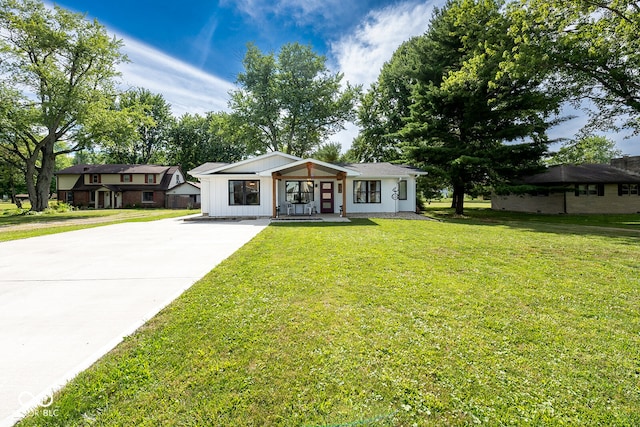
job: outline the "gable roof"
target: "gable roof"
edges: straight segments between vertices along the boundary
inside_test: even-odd
[[[622,170],[606,164],[585,164],[581,165],[560,165],[550,167],[544,172],[523,178],[523,181],[528,184],[560,184],[591,183],[597,184],[614,183],[640,183],[640,175],[627,171]]]
[[[344,164],[345,167],[359,172],[362,177],[399,177],[397,178],[405,177],[409,175],[425,175],[428,173],[422,170],[406,165],[397,165],[386,162],[382,162],[378,163],[358,163]]]
[[[259,175],[264,176],[270,176],[274,172],[282,171],[288,169],[298,168],[301,166],[306,166],[307,163],[311,163],[316,166],[320,167],[322,169],[327,169],[345,173],[349,176],[356,176],[360,174],[353,169],[347,168],[334,164],[321,161],[314,159],[310,158],[308,159],[302,159],[274,168],[266,170],[260,172]]]
[[[204,174],[212,172],[225,166],[229,165],[229,163],[221,162],[208,162],[200,165],[193,169],[186,172],[191,175],[198,174]]]
[[[79,164],[61,170],[55,173],[59,175],[64,174],[142,174],[150,173],[157,174],[165,172],[174,167],[174,172],[178,168],[177,166],[143,165],[121,164],[107,164],[99,165]]]
[[[258,163],[272,157],[280,157],[288,161],[289,163],[301,160],[299,157],[277,151],[275,151],[233,163],[206,163],[191,170],[189,174],[195,177],[203,175],[208,175],[216,173],[220,173],[232,168],[236,168],[248,165],[252,163]],[[257,173],[262,172],[262,170],[252,170],[251,173]]]
[[[427,173],[417,168],[405,165],[395,165],[387,162],[375,163],[334,164],[310,158],[305,159],[276,151],[234,163],[205,163],[187,172],[195,177],[220,173],[224,173],[236,168],[249,165],[254,162],[257,164],[263,160],[276,156],[282,157],[287,162],[278,166],[272,166],[266,169],[262,169],[258,167],[250,172],[262,176],[268,176],[272,173],[302,166],[309,162],[322,168],[346,173],[349,176],[402,178],[413,175],[426,175]]]

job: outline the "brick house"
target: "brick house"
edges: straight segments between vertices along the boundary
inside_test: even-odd
[[[492,209],[497,210],[553,214],[621,214],[640,213],[640,156],[613,159],[610,165],[604,164],[563,165],[550,167],[544,172],[523,178],[521,183],[536,189],[527,194],[492,195]]]
[[[80,164],[61,170],[56,173],[58,200],[79,207],[104,208],[127,208],[140,207],[157,208],[168,207],[167,191],[185,182],[184,175],[178,166],[140,165],[113,164],[101,165],[92,165]]]

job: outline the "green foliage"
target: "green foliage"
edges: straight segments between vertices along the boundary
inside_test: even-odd
[[[368,92],[361,97],[358,113],[358,123],[363,130],[352,144],[352,155],[359,161],[365,162],[386,161],[395,161],[401,158],[400,143],[402,139],[398,133],[405,125],[404,119],[410,115],[411,96],[412,88],[417,76],[417,71],[420,66],[419,59],[415,53],[421,38],[414,38],[403,43],[394,53],[390,61],[384,64],[377,82],[373,84]]]
[[[622,151],[618,150],[614,141],[602,136],[589,136],[581,139],[564,145],[558,152],[553,154],[547,161],[548,165],[574,164],[578,165],[583,164],[608,164],[612,159],[622,155]]]
[[[502,12],[502,3],[491,1],[451,0],[444,9],[436,11],[427,34],[411,42],[413,63],[417,64],[416,82],[412,87],[410,114],[400,135],[407,141],[403,146],[404,154],[411,163],[440,169],[439,176],[446,176],[452,189],[458,215],[463,213],[464,193],[479,187],[504,182],[516,176],[539,170],[541,156],[547,150],[546,130],[551,126],[550,115],[557,110],[560,99],[542,89],[542,81],[535,71],[519,75],[503,73],[501,66],[504,54],[514,47],[514,41],[507,34],[510,23]]]
[[[340,143],[328,143],[323,145],[314,153],[313,153],[312,157],[318,160],[330,163],[337,163],[341,161],[341,151],[342,147]]]
[[[347,225],[281,225],[269,227],[96,364],[68,384],[48,408],[56,417],[35,413],[18,425],[285,425],[547,425],[639,425],[640,403],[637,393],[639,331],[638,237],[619,236],[539,223],[502,223],[459,219],[455,222],[383,220],[359,220]]]
[[[234,113],[244,124],[250,128],[256,137],[249,148],[252,152],[280,151],[299,156],[308,155],[331,135],[343,129],[343,123],[353,117],[353,103],[360,88],[352,88],[348,84],[346,89],[341,89],[342,74],[331,74],[325,65],[325,58],[314,53],[311,47],[296,43],[283,45],[276,59],[273,53],[263,55],[255,45],[250,44],[243,61],[245,72],[238,75],[237,81],[239,88],[231,93],[230,105]]]
[[[179,165],[186,172],[206,162],[225,162],[229,163],[241,160],[247,155],[247,148],[248,142],[252,137],[246,126],[242,125],[236,117],[227,113],[209,113],[205,116],[186,114],[181,117],[169,131],[168,163]]]
[[[143,88],[136,88],[121,94],[115,106],[116,114],[112,116],[118,123],[112,126],[101,124],[104,129],[118,130],[111,138],[106,138],[101,144],[105,162],[117,164],[165,164],[167,160],[169,140],[169,134],[175,121],[172,115],[170,106],[161,94],[154,94]]]
[[[3,76],[3,82],[0,86],[0,107],[3,111],[0,138],[1,154],[8,152],[20,159],[33,210],[42,212],[48,205],[49,191],[57,156],[81,149],[91,138],[75,138],[87,131],[86,125],[109,112],[108,108],[115,93],[114,80],[117,75],[116,65],[127,59],[119,52],[122,42],[108,36],[103,26],[57,6],[49,10],[40,0],[0,0],[0,72]],[[58,152],[55,144],[63,139],[69,142],[68,148]]]
[[[536,69],[549,76],[547,83],[548,90],[563,94],[574,99],[590,101],[595,107],[589,127],[589,131],[623,127],[640,133],[640,76],[637,72],[640,66],[640,9],[636,0],[610,0],[606,1],[584,0],[524,0],[509,4],[509,11],[513,24],[509,29],[517,43],[505,57],[504,68],[509,72],[518,73],[524,70]]]

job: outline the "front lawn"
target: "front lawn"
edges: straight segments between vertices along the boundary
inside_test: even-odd
[[[583,226],[590,227],[617,228],[640,231],[640,214],[546,214],[497,211],[491,210],[491,201],[475,200],[465,200],[464,216],[458,217],[450,206],[451,201],[443,201],[435,202],[425,205],[424,210],[427,215],[434,218],[466,222],[470,220],[483,222],[509,224],[521,224],[525,226],[534,226],[541,223],[552,224],[569,229],[574,226],[580,227],[577,231],[584,230]]]
[[[184,216],[199,213],[197,210],[145,209],[110,209],[59,211],[52,209],[39,213],[16,209],[14,204],[10,208],[6,202],[0,205],[0,242],[76,230],[125,222],[134,222],[151,221],[168,218]]]
[[[310,426],[409,425],[640,425],[640,256],[638,236],[564,233],[488,224],[393,220],[354,220],[350,225],[302,224],[272,225],[210,273],[128,339],[57,394],[46,411],[37,410],[19,425],[134,425],[233,426],[264,425]]]

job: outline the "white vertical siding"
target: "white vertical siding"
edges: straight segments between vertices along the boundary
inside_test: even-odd
[[[272,216],[272,178],[258,177],[255,175],[240,175],[211,176],[202,178],[202,213],[213,217]],[[229,205],[229,180],[256,180],[260,181],[260,205]],[[208,200],[206,200],[205,194],[208,194]]]
[[[352,213],[371,213],[380,212],[393,213],[401,211],[415,211],[415,179],[411,178],[407,179],[407,200],[394,200],[392,196],[394,188],[397,189],[398,185],[398,178],[372,178],[368,177],[364,178],[357,177],[347,179],[346,187],[347,209],[347,214]],[[354,182],[359,180],[377,180],[381,181],[381,203],[354,203]],[[338,206],[342,203],[342,195],[339,195]]]

